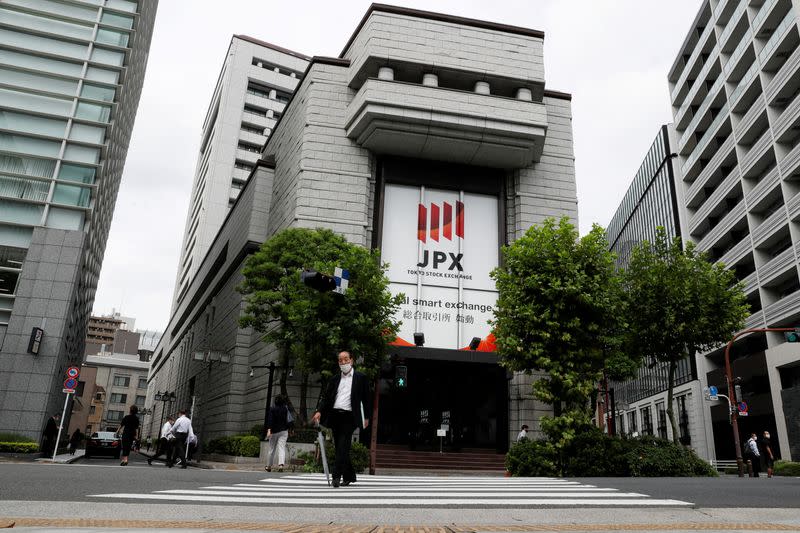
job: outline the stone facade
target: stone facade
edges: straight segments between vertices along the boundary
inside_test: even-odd
[[[194,395],[197,405],[195,424],[204,439],[245,430],[263,419],[267,377],[262,369],[249,376],[249,367],[278,360],[276,349],[261,342],[257,333],[237,326],[244,302],[234,288],[240,283],[242,263],[255,248],[278,231],[291,227],[328,228],[345,236],[352,244],[375,246],[375,232],[382,207],[379,198],[381,160],[397,156],[472,165],[489,162],[503,173],[501,211],[504,215],[505,241],[513,241],[532,225],[550,216],[568,216],[577,224],[570,95],[544,90],[541,32],[401,8],[372,5],[340,58],[314,57],[265,146],[262,157],[223,224],[181,304],[177,306],[153,358],[149,392],[176,390],[181,404],[188,405]],[[508,415],[509,441],[515,437],[520,423],[536,424],[547,409],[529,396],[531,376],[519,375],[512,377]],[[297,408],[300,382],[278,371],[274,393],[281,377]],[[422,84],[423,73],[436,76],[437,85]],[[317,384],[310,380],[309,402],[316,401]],[[215,352],[225,353],[225,358],[210,357]]]

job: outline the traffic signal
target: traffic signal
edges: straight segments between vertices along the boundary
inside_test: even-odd
[[[784,334],[786,341],[792,343],[796,342],[800,342],[800,328],[796,328],[792,331],[784,332]]]
[[[399,388],[403,388],[407,387],[407,375],[408,371],[407,366],[403,365],[399,365],[395,367],[395,385]]]
[[[307,286],[321,292],[326,292],[333,291],[336,287],[336,283],[333,277],[311,270],[305,270],[301,272],[301,281]]]

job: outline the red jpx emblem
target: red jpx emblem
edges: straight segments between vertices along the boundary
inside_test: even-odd
[[[453,222],[453,208],[451,204],[447,202],[443,202],[441,210],[438,204],[434,203],[430,204],[430,218],[428,218],[428,209],[422,204],[418,204],[418,240],[426,242],[429,233],[431,241],[439,242],[440,232],[442,237],[448,240],[452,240]],[[455,236],[462,239],[464,238],[464,203],[460,201],[456,201],[455,210]],[[427,222],[430,221],[430,230]]]

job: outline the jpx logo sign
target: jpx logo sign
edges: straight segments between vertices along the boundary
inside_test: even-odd
[[[464,218],[465,214],[464,203],[460,201],[455,201],[455,219],[453,215],[453,205],[447,202],[442,202],[441,209],[438,203],[430,203],[430,210],[423,204],[418,204],[418,217],[417,240],[425,244],[430,237],[430,241],[439,242],[440,238],[452,241],[454,232],[456,239],[464,239]],[[424,250],[422,259],[416,266],[422,268],[430,266],[434,269],[438,269],[443,265],[447,265],[447,270],[464,271],[461,262],[464,254],[449,252]]]

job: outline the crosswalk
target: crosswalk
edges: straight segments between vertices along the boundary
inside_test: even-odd
[[[328,486],[322,474],[299,474],[266,478],[257,483],[241,483],[229,485],[200,486],[196,488],[158,490],[148,493],[118,493],[89,495],[95,498],[112,499],[206,503],[211,504],[270,504],[292,506],[381,507],[385,506],[431,508],[467,507],[488,508],[529,507],[680,507],[693,505],[680,500],[652,498],[645,494],[625,492],[612,488],[605,488],[564,479],[550,478],[435,477],[431,476],[360,476],[358,482],[347,487],[333,488]]]

